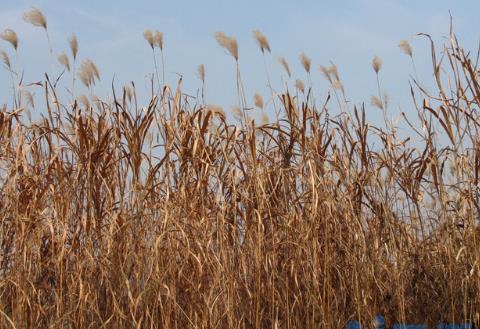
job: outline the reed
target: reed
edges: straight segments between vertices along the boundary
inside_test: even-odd
[[[356,106],[338,96],[338,106],[327,99],[319,103],[312,101],[314,89],[306,90],[304,84],[293,75],[285,59],[279,62],[300,93],[276,92],[279,115],[270,121],[267,114],[270,110],[259,94],[252,99],[263,124],[256,124],[243,107],[237,109],[241,124],[233,123],[222,108],[168,87],[148,100],[137,99],[134,84],[112,88],[111,99],[99,99],[94,92],[101,73],[92,60],[82,59],[77,74],[91,94],[74,96],[73,102],[63,105],[60,89],[67,83],[61,78],[51,84],[48,73],[41,84],[42,102],[34,102],[35,86],[23,86],[25,105],[45,115],[33,122],[24,116],[24,106],[8,105],[0,109],[0,327],[14,328],[343,328],[350,319],[367,322],[376,314],[384,314],[388,325],[398,321],[425,323],[471,321],[479,325],[480,293],[479,198],[480,146],[479,128],[480,84],[477,64],[452,36],[443,48],[447,59],[437,63],[435,43],[430,42],[436,87],[427,94],[421,87],[411,88],[418,121],[403,113],[399,120],[410,129],[410,138],[397,134],[396,125],[375,126],[369,122],[369,105]],[[238,45],[235,39],[218,32],[215,39],[235,59],[239,87]],[[336,67],[320,67],[333,90],[344,93]],[[163,40],[153,30],[144,35],[152,49],[163,46]],[[47,24],[30,13],[25,19],[46,30]],[[379,94],[373,104],[385,110],[385,99],[378,83]],[[77,59],[78,43],[72,38],[70,42],[73,64]],[[7,71],[13,71],[7,52],[0,52]],[[58,59],[67,70],[71,61],[65,52]],[[379,75],[382,62],[374,58],[372,74]],[[307,73],[311,75],[309,57],[300,58]],[[262,51],[269,49],[260,34],[255,34]],[[198,72],[203,87],[206,68],[200,66]],[[413,59],[409,50],[403,43],[402,50]],[[456,81],[447,88],[442,81]]]

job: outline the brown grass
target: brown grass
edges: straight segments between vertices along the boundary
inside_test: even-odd
[[[352,318],[368,323],[375,313],[385,314],[388,325],[394,322],[479,321],[480,297],[480,248],[478,239],[480,148],[478,111],[480,94],[476,63],[460,46],[446,45],[442,64],[437,62],[432,42],[432,59],[437,86],[436,94],[426,94],[419,85],[412,92],[420,121],[410,127],[416,143],[399,137],[394,126],[375,127],[368,123],[364,107],[353,107],[339,115],[329,114],[330,101],[311,106],[311,91],[296,97],[287,92],[277,93],[282,114],[273,123],[258,125],[243,115],[238,126],[227,121],[221,108],[192,103],[184,93],[166,87],[142,107],[138,105],[133,85],[114,92],[112,101],[91,98],[68,105],[57,101],[56,85],[46,78],[42,85],[47,106],[40,109],[47,117],[33,123],[25,119],[21,107],[3,108],[0,113],[0,323],[3,328],[342,328]],[[86,61],[79,75],[91,89],[99,71]],[[237,59],[233,39],[217,34],[218,41]],[[443,85],[447,77],[454,82],[450,91]],[[337,81],[330,70],[323,73]]]

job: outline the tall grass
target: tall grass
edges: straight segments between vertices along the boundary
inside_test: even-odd
[[[0,324],[5,328],[344,328],[349,319],[358,319],[367,325],[374,314],[383,313],[389,325],[394,322],[479,321],[480,298],[479,193],[480,149],[479,128],[480,84],[476,60],[459,46],[453,34],[443,49],[443,61],[438,62],[434,42],[430,44],[437,91],[428,93],[419,84],[411,90],[419,124],[403,116],[416,140],[401,139],[392,123],[379,128],[368,123],[363,105],[355,107],[337,97],[342,113],[338,115],[329,112],[337,106],[329,101],[312,102],[314,91],[298,79],[296,93],[274,91],[280,115],[269,123],[259,124],[244,114],[238,124],[231,123],[219,107],[205,105],[203,97],[195,104],[178,87],[175,91],[166,85],[146,103],[138,105],[134,85],[112,90],[112,100],[99,100],[93,93],[93,85],[100,75],[93,61],[84,60],[79,69],[79,78],[90,88],[90,96],[75,96],[74,102],[62,105],[56,92],[63,80],[51,81],[48,74],[42,84],[47,105],[34,108],[46,116],[35,122],[25,119],[26,102],[3,107],[0,114]],[[237,42],[223,34],[217,34],[217,39],[235,58],[240,104],[245,105],[239,74]],[[334,88],[343,92],[336,67],[322,69]],[[301,56],[306,70],[310,73],[310,58]],[[263,99],[255,97],[257,107],[263,109]],[[376,59],[373,64],[377,75],[380,69]],[[286,60],[280,62],[291,75]],[[200,73],[203,88],[206,72]],[[78,45],[75,38],[74,57],[75,61]],[[379,86],[380,104],[385,105]]]

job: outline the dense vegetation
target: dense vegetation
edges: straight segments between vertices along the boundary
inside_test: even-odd
[[[167,86],[155,60],[151,99],[144,103],[136,97],[134,86],[112,87],[112,100],[102,100],[94,96],[94,85],[100,76],[95,64],[87,59],[75,70],[78,42],[72,37],[70,58],[64,53],[58,57],[66,71],[89,87],[90,96],[77,95],[68,74],[53,78],[47,74],[39,86],[24,86],[7,53],[2,51],[3,64],[12,77],[12,104],[4,105],[0,113],[0,314],[1,328],[342,328],[353,318],[368,324],[374,314],[384,314],[389,325],[395,322],[479,321],[480,299],[479,191],[480,151],[480,86],[476,61],[458,45],[454,34],[441,50],[441,62],[433,42],[431,50],[436,90],[427,92],[418,81],[412,83],[412,97],[418,118],[400,117],[410,129],[410,137],[400,137],[389,114],[385,95],[380,91],[371,101],[384,115],[383,127],[368,124],[364,106],[347,103],[336,67],[320,68],[331,85],[331,99],[317,99],[310,83],[292,79],[286,60],[280,61],[288,77],[284,92],[272,90],[265,111],[262,96],[255,95],[255,107],[249,108],[238,67],[238,46],[235,39],[218,32],[217,41],[227,49],[236,64],[239,105],[233,122],[220,108],[183,94],[180,86]],[[145,31],[155,59],[163,49],[162,33]],[[49,33],[45,17],[32,9],[24,18]],[[13,30],[5,30],[1,37],[19,51],[17,37]],[[257,30],[254,34],[264,55],[271,50],[267,39]],[[30,88],[41,88],[44,97],[34,104]],[[30,120],[26,114],[29,108],[44,114],[40,120]],[[301,61],[309,76],[312,62],[303,54]],[[381,70],[381,60],[375,57],[372,66],[377,77]],[[413,62],[412,50],[405,40],[400,45]],[[72,93],[70,103],[59,93],[67,86]],[[198,71],[203,84],[206,75],[202,65]]]

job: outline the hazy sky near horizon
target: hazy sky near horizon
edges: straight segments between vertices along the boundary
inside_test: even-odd
[[[291,65],[294,78],[307,79],[298,59],[302,51],[312,59],[312,80],[319,101],[327,92],[327,84],[319,72],[318,67],[333,62],[337,65],[349,100],[355,103],[365,102],[369,106],[370,96],[376,94],[376,78],[371,66],[372,57],[377,54],[384,61],[380,77],[383,89],[389,93],[392,107],[406,111],[411,104],[409,100],[409,81],[413,73],[410,59],[398,49],[399,40],[406,39],[411,42],[420,80],[432,81],[429,42],[424,38],[414,36],[420,32],[431,34],[439,46],[448,34],[451,13],[453,17],[455,31],[463,45],[475,52],[480,38],[480,22],[477,16],[480,11],[480,1],[404,0],[289,1],[285,0],[243,1],[144,1],[2,0],[0,4],[0,29],[13,28],[20,38],[18,59],[7,42],[0,41],[0,48],[9,53],[15,66],[23,68],[25,82],[39,81],[46,70],[58,74],[61,70],[60,65],[50,57],[45,35],[41,29],[33,27],[22,20],[22,13],[31,7],[40,8],[47,18],[55,56],[62,51],[68,51],[67,37],[75,32],[79,41],[79,61],[89,57],[99,66],[102,81],[95,88],[100,97],[109,93],[114,75],[117,88],[133,79],[144,96],[148,88],[148,74],[154,72],[151,50],[142,35],[145,28],[158,29],[164,33],[166,76],[168,82],[174,86],[180,72],[184,77],[184,92],[195,95],[200,84],[196,74],[197,65],[204,64],[206,68],[206,97],[208,103],[218,104],[228,108],[236,104],[235,69],[232,59],[217,44],[213,35],[218,30],[238,38],[241,70],[249,101],[255,91],[268,96],[264,62],[261,53],[252,37],[252,30],[258,28],[268,37],[272,50],[272,55],[267,56],[267,66],[275,89],[281,90],[286,76],[276,59],[283,55]],[[11,88],[8,72],[2,69],[0,75],[0,104],[11,104]],[[41,90],[37,89],[37,97],[41,96]]]

